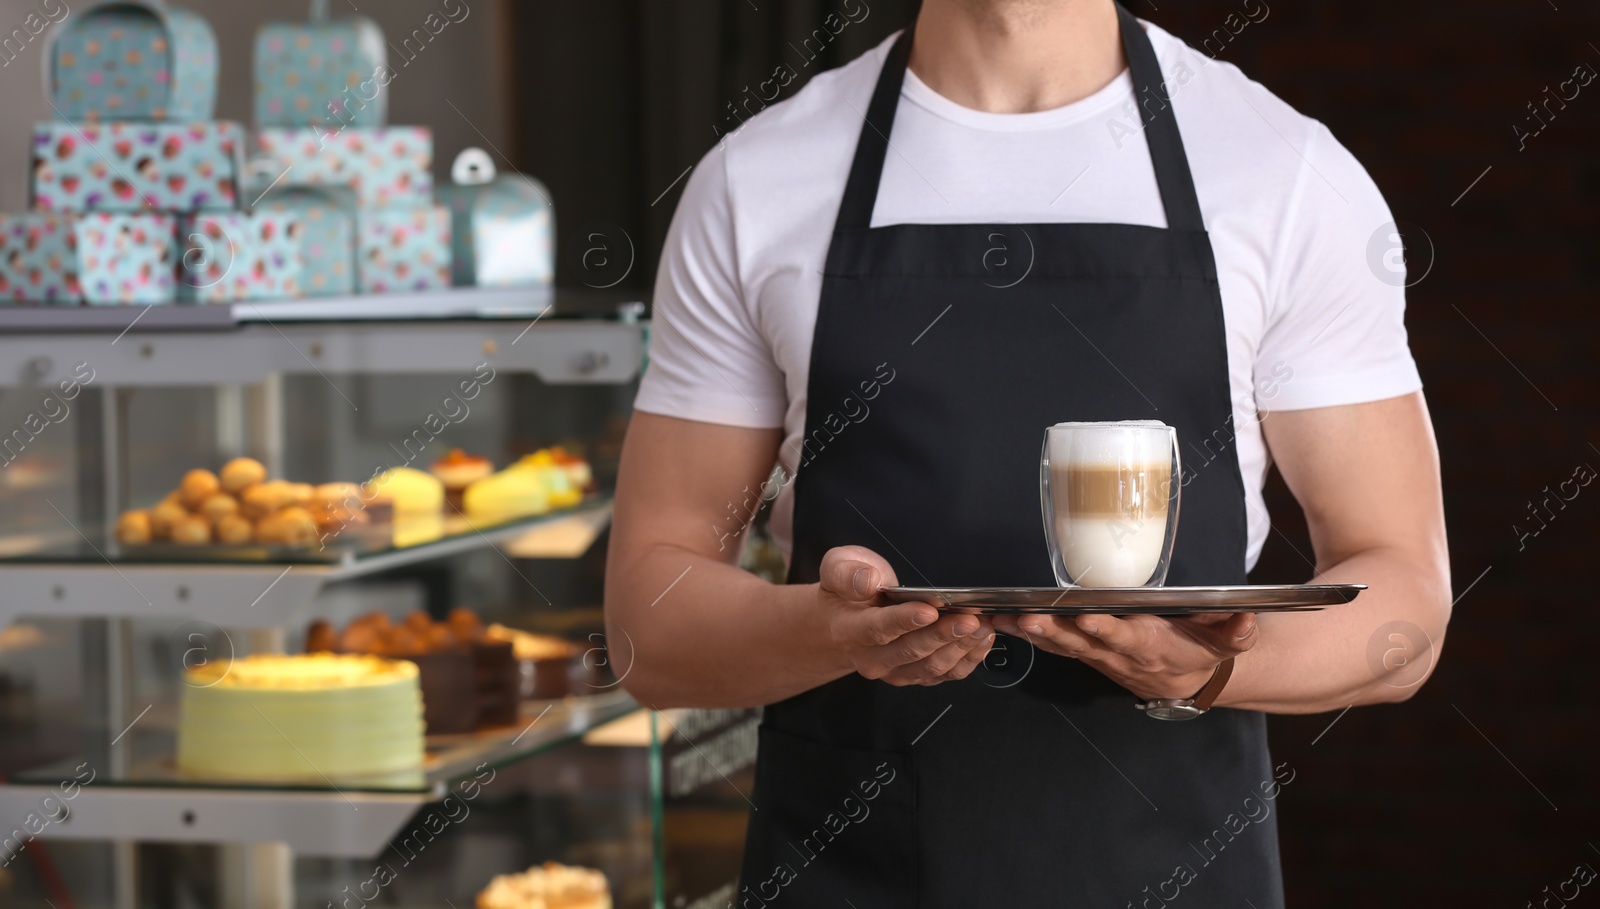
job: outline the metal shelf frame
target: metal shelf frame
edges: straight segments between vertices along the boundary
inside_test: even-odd
[[[42,803],[60,817],[59,804],[66,805],[66,818],[41,830],[40,839],[232,844],[283,841],[295,854],[365,859],[380,851],[431,796],[421,794],[327,793],[208,789],[82,788],[74,800],[63,803],[58,786],[4,785],[0,787],[0,817],[21,820],[41,811]]]

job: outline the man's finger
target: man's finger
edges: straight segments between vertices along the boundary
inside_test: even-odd
[[[1045,641],[1057,652],[1081,659],[1109,649],[1093,638],[1080,630],[1068,620],[1059,620],[1053,617],[1024,617],[1018,623],[1018,627],[1027,636]]]
[[[879,573],[875,567],[859,560],[844,558],[827,560],[820,570],[820,585],[826,590],[848,601],[868,602],[875,598],[879,585]]]
[[[931,675],[944,677],[964,661],[975,654],[986,654],[993,641],[993,632],[983,629],[942,648],[920,662]]]
[[[965,678],[971,674],[987,657],[991,653],[994,640],[992,636],[985,646],[976,647],[967,653],[954,668],[946,672],[945,677],[950,680],[957,680]]]
[[[893,568],[880,556],[864,547],[844,546],[832,549],[825,553],[819,569],[819,579],[824,589],[847,600],[859,602],[870,602],[875,600],[881,587],[898,584]]]
[[[925,684],[934,684],[963,677],[970,671],[970,667],[983,659],[993,642],[993,634],[985,629],[974,634],[959,638],[954,642],[940,646],[923,658],[898,667],[891,672],[892,677],[917,680]],[[969,665],[965,672],[956,673],[964,665]]]
[[[973,633],[981,630],[983,625],[973,616],[943,616],[933,626],[903,635],[887,648],[885,657],[891,665],[904,666],[921,661],[946,646],[967,641]]]
[[[1253,647],[1257,639],[1257,616],[1253,613],[1229,615],[1226,621],[1215,623],[1194,623],[1184,619],[1175,624],[1185,635],[1219,654],[1232,655],[1245,652]]]
[[[851,617],[857,625],[856,632],[857,640],[868,646],[881,646],[893,643],[908,633],[927,628],[939,619],[938,611],[928,603],[910,602],[876,607],[864,607]]]
[[[1246,613],[1235,616],[1229,621],[1219,626],[1224,646],[1230,654],[1242,653],[1252,648],[1257,641],[1259,624],[1257,615],[1253,613]]]
[[[1079,615],[1075,621],[1076,628],[1085,634],[1099,641],[1112,650],[1125,655],[1150,648],[1152,640],[1152,630],[1147,623],[1133,619],[1123,619],[1108,615]]]

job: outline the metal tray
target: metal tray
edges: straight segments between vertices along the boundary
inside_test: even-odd
[[[1362,584],[1330,584],[1326,585],[1265,585],[1115,588],[1068,587],[1030,588],[977,587],[973,588],[893,587],[880,591],[889,603],[927,602],[944,612],[971,614],[1031,614],[1064,615],[1093,614],[1177,616],[1204,613],[1271,612],[1312,611],[1352,601],[1367,586]]]

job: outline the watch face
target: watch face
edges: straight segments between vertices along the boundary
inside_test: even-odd
[[[1164,720],[1188,720],[1202,715],[1207,711],[1190,705],[1153,705],[1146,708],[1146,713],[1151,717]]]

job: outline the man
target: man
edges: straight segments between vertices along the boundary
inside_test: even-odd
[[[608,624],[631,692],[653,706],[766,706],[739,905],[812,907],[1137,906],[1282,906],[1272,801],[1294,774],[1267,757],[1264,712],[1303,713],[1409,698],[1439,652],[1451,601],[1435,446],[1403,325],[1403,288],[1368,262],[1369,240],[1392,219],[1372,180],[1330,134],[1242,76],[1104,0],[926,0],[914,27],[753,118],[709,153],[690,178],[668,239],[655,296],[656,338],[623,455],[607,589]],[[1316,613],[1167,618],[942,616],[928,603],[884,605],[881,586],[1052,586],[1036,498],[1043,428],[1061,421],[1155,419],[1176,427],[1184,459],[1181,511],[1169,585],[1242,584],[1269,530],[1260,491],[1271,457],[1306,512],[1315,549],[1314,581],[1370,584],[1355,602]],[[760,490],[775,461],[783,468],[772,528],[790,556],[790,584],[772,585],[734,567],[742,530],[728,507]],[[1191,722],[1161,722],[1134,702],[1193,698]],[[1375,640],[1383,653],[1410,642],[1404,678],[1368,660]]]

